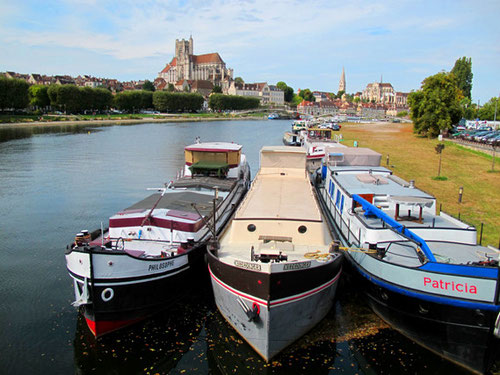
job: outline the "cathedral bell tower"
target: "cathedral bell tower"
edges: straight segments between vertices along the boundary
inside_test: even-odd
[[[338,91],[342,91],[346,92],[346,86],[345,73],[344,68],[343,66],[342,73],[339,83],[339,87]]]

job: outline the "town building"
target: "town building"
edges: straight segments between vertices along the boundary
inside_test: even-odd
[[[269,104],[284,105],[284,92],[273,85],[269,85],[265,82],[257,83],[241,83],[234,81],[232,81],[227,91],[227,95],[234,95],[255,97],[260,99],[261,104],[265,105]]]
[[[200,55],[194,55],[193,39],[191,36],[188,40],[176,40],[175,45],[175,55],[172,59],[159,74],[158,78],[164,79],[167,84],[171,83],[175,85],[181,80],[186,80],[190,81],[203,80],[209,81],[214,85],[220,86],[223,90],[227,90],[233,75],[233,69],[227,68],[219,53],[212,53]]]

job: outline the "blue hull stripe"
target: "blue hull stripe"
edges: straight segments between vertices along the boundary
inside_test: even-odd
[[[429,262],[419,267],[419,269],[432,272],[436,272],[467,276],[478,277],[484,278],[497,279],[499,270],[499,268],[490,267],[486,267],[467,265],[459,265]]]
[[[465,301],[456,299],[444,298],[412,291],[381,280],[374,276],[366,272],[353,260],[352,260],[359,272],[371,282],[394,292],[418,299],[425,300],[430,302],[449,305],[471,309],[478,309],[496,311],[500,311],[500,305],[496,305],[483,303]]]

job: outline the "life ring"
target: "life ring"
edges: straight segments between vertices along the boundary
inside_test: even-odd
[[[112,288],[107,288],[103,290],[101,294],[101,297],[104,302],[107,302],[111,300],[114,296],[114,292]],[[106,294],[110,293],[109,294],[109,295]]]

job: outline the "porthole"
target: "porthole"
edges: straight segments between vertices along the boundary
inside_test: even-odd
[[[307,227],[303,225],[301,225],[300,227],[299,225],[298,232],[302,234],[306,232],[307,231]]]
[[[247,230],[250,232],[254,232],[256,230],[256,226],[254,224],[250,224],[247,226]]]

